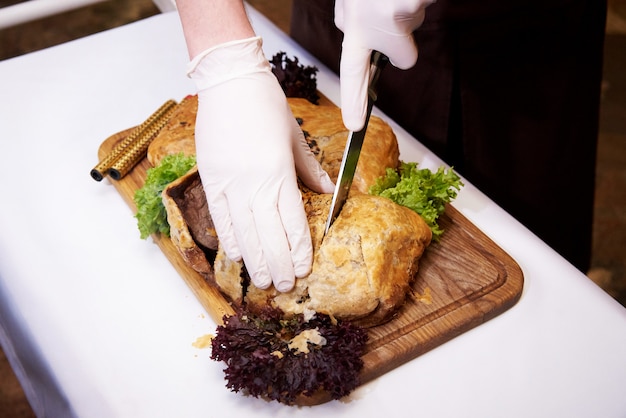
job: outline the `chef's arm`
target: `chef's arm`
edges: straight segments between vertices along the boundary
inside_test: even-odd
[[[249,38],[255,35],[244,8],[243,1],[233,0],[177,0],[177,6],[190,58],[194,57],[201,52],[220,44],[230,41]]]

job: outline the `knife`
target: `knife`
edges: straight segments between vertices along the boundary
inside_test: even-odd
[[[350,132],[345,148],[335,188],[325,229],[324,235],[326,235],[330,227],[339,214],[348,196],[352,183],[371,114],[374,103],[377,97],[376,85],[382,70],[388,60],[381,52],[373,51],[371,59],[371,66],[368,93],[367,109],[364,127],[359,131],[354,131]]]

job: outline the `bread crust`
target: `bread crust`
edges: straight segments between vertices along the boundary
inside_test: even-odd
[[[311,231],[314,250],[314,259],[311,273],[306,277],[297,280],[295,286],[290,292],[280,293],[273,287],[263,290],[249,284],[245,296],[246,307],[253,312],[269,304],[280,309],[288,315],[312,312],[322,313],[344,320],[349,320],[359,325],[369,327],[388,321],[402,304],[418,269],[418,261],[432,238],[431,230],[418,214],[385,198],[357,193],[347,200],[339,216],[324,237],[324,229],[332,195],[305,193],[305,208]],[[241,284],[243,264],[228,259],[220,248],[215,263],[215,279],[221,290],[234,300],[240,299],[244,290]]]
[[[313,148],[317,159],[333,181],[337,180],[343,155],[349,132],[343,124],[340,108],[333,106],[316,106],[304,99],[298,98],[289,98],[288,101],[294,115],[302,121],[301,127],[308,135],[307,141],[315,141]],[[357,190],[362,193],[368,193],[369,187],[375,183],[376,179],[384,174],[387,167],[396,168],[399,158],[399,149],[396,136],[390,126],[378,116],[372,116],[369,122],[351,190]]]
[[[201,249],[192,235],[180,205],[175,201],[179,198],[184,195],[185,190],[194,182],[199,180],[198,167],[194,167],[186,174],[168,185],[164,190],[162,194],[162,200],[166,210],[168,223],[170,226],[170,237],[172,242],[186,262],[196,271],[205,275],[212,274],[213,270],[205,252]],[[214,236],[215,242],[215,250],[217,247],[217,234],[214,229],[205,232]],[[207,216],[210,216],[207,208]]]
[[[307,139],[312,145],[315,156],[334,182],[337,178],[345,146],[349,133],[343,124],[340,109],[334,106],[315,105],[303,98],[287,98],[288,102],[294,116],[302,121],[301,128],[308,133]],[[365,194],[378,177],[384,175],[386,167],[396,167],[399,159],[399,150],[397,140],[390,126],[379,117],[371,116],[352,187]],[[195,127],[198,104],[197,94],[187,97],[179,103],[166,125],[148,147],[148,160],[152,166],[157,166],[165,156],[182,152],[186,155],[195,155]]]
[[[177,154],[181,152],[188,156],[195,155],[195,125],[198,106],[197,95],[191,95],[186,97],[177,105],[165,126],[159,132],[149,146],[147,154],[148,160],[152,166],[157,166],[165,156],[172,154]]]

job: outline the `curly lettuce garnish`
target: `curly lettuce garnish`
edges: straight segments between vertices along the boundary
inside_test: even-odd
[[[409,208],[421,215],[431,229],[435,241],[439,240],[443,231],[436,222],[445,209],[445,204],[450,202],[457,196],[457,192],[463,185],[458,175],[451,169],[446,170],[442,166],[434,173],[428,169],[417,169],[417,162],[406,163],[402,162],[398,170],[387,168],[386,175],[378,178],[375,184],[370,188],[369,194],[382,196],[390,199],[396,203]]]
[[[136,191],[134,197],[134,201],[137,207],[137,212],[135,216],[137,220],[141,238],[145,239],[153,233],[159,232],[169,237],[170,229],[165,208],[163,204],[161,194],[167,185],[185,174],[196,164],[196,160],[195,156],[186,156],[182,153],[165,156],[158,166],[151,168],[147,170],[147,177],[144,186]]]
[[[282,311],[269,306],[257,315],[242,311],[232,316],[225,316],[223,325],[218,326],[216,335],[212,341],[211,359],[224,362],[227,366],[224,370],[228,388],[235,392],[243,392],[249,395],[273,400],[290,405],[296,403],[298,397],[314,395],[320,391],[327,393],[333,399],[341,399],[353,391],[360,383],[360,373],[364,366],[362,358],[368,337],[367,331],[347,321],[338,321],[328,315],[318,314],[306,321],[302,314],[286,320]],[[305,353],[296,349],[290,343],[303,334],[313,334],[321,337],[323,342],[305,341]]]

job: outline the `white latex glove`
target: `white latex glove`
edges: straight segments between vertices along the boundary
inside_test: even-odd
[[[189,63],[189,75],[197,84],[199,104],[196,123],[196,147],[198,168],[220,244],[229,258],[243,261],[255,286],[265,289],[273,283],[278,290],[284,292],[292,289],[296,277],[306,276],[312,268],[312,246],[310,232],[297,182],[296,172],[307,186],[318,192],[330,193],[334,192],[334,184],[315,159],[289,107],[284,94],[263,53],[261,38],[256,37],[221,44],[198,55]]]
[[[340,67],[341,99],[342,115],[345,126],[352,131],[359,131],[364,126],[367,104],[367,93],[370,75],[370,59],[372,51],[376,50],[386,55],[392,64],[401,69],[407,69],[413,66],[417,60],[418,52],[412,33],[416,29],[424,22],[425,8],[435,0],[335,0],[335,24],[344,34]]]

